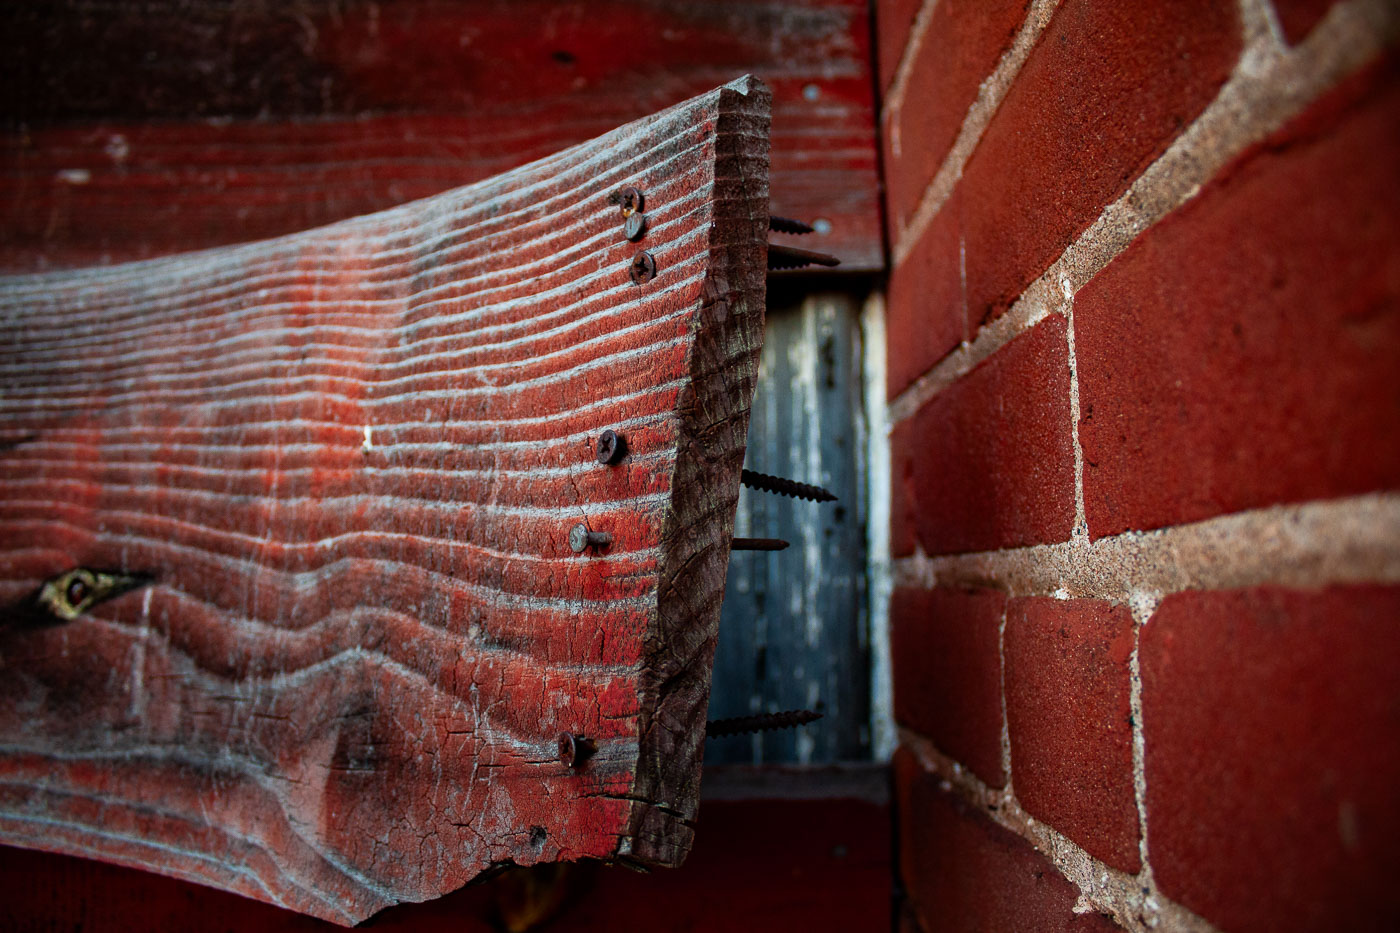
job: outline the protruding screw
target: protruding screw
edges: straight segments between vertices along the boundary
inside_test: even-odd
[[[72,622],[95,605],[152,582],[154,578],[148,574],[113,572],[78,567],[50,579],[29,599],[33,607],[48,617],[47,622]]]
[[[66,591],[66,596],[68,601],[71,606],[76,607],[80,606],[91,592],[89,584],[82,578],[75,577],[68,584]]]
[[[706,725],[706,738],[713,738],[789,728],[804,725],[823,718],[823,713],[807,710],[793,710],[781,712],[754,715],[709,721]]]
[[[769,217],[769,229],[775,232],[802,235],[814,232],[814,227],[798,220],[773,215]]]
[[[635,255],[630,266],[630,275],[634,284],[641,285],[655,277],[657,269],[655,259],[648,251],[642,250]]]
[[[625,186],[613,194],[610,200],[619,205],[623,217],[629,217],[633,214],[642,211],[644,203],[643,195],[638,189],[632,186]]]
[[[626,216],[624,223],[624,232],[627,239],[631,241],[639,240],[645,232],[646,226],[646,215],[639,211],[636,211]]]
[[[559,759],[567,766],[574,769],[580,769],[597,751],[597,745],[595,741],[586,737],[563,731],[558,738]]]
[[[738,551],[777,551],[784,550],[790,546],[790,542],[781,539],[765,538],[754,538],[736,537],[731,540],[731,550]]]
[[[612,541],[612,535],[606,532],[591,531],[583,522],[572,527],[569,536],[569,543],[572,550],[576,554],[581,553],[590,547],[600,550],[610,545]]]
[[[836,501],[838,497],[822,487],[744,469],[741,473],[741,483],[748,488],[819,502]]]
[[[770,270],[797,269],[813,264],[830,267],[838,266],[841,262],[838,258],[818,252],[775,244],[769,244],[767,265]]]
[[[627,452],[626,438],[612,429],[604,431],[598,438],[596,450],[596,455],[598,462],[607,465],[614,465],[620,462]]]

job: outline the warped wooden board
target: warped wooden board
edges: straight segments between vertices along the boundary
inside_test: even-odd
[[[0,6],[0,85],[16,89],[0,127],[0,269],[16,271],[135,259],[289,233],[403,203],[508,170],[709,89],[738,73],[755,73],[771,88],[774,102],[771,205],[775,214],[831,224],[828,233],[781,241],[839,255],[842,271],[878,269],[883,265],[873,87],[870,71],[870,8],[866,0],[481,0],[469,3],[434,0],[301,0],[293,5],[244,0],[149,0],[138,5],[54,0]]]
[[[495,865],[593,857],[678,865],[692,842],[709,680],[762,324],[766,262],[768,92],[747,78],[532,165],[443,195],[281,239],[112,267],[0,278],[0,841],[137,865],[351,924],[394,902],[434,898]],[[99,592],[101,581],[74,582],[74,568],[125,575],[138,585],[64,621],[57,609]],[[627,185],[644,193],[648,228],[639,242],[627,242],[615,193]],[[628,454],[615,466],[598,462],[596,441],[609,428],[625,435]],[[613,535],[610,547],[574,553],[569,536],[576,524]],[[559,741],[567,733],[597,745],[577,768],[561,761]],[[656,277],[636,285],[629,272],[639,248],[655,257]]]

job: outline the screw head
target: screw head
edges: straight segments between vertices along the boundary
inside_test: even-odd
[[[91,591],[88,582],[80,577],[75,577],[67,584],[65,595],[70,606],[76,608],[80,606],[88,596]]]
[[[625,438],[620,434],[610,429],[603,432],[598,438],[596,450],[596,455],[598,462],[607,465],[614,465],[621,461],[627,450]]]
[[[633,214],[642,211],[644,202],[643,195],[638,189],[632,186],[625,186],[614,193],[613,200],[619,204],[621,214],[625,217],[629,217]]]
[[[646,226],[646,216],[642,212],[638,211],[627,215],[624,224],[624,232],[627,239],[631,241],[639,240],[645,232]]]
[[[569,543],[572,551],[577,554],[581,553],[590,547],[601,549],[611,544],[612,540],[612,535],[606,532],[600,532],[590,531],[584,523],[579,523],[571,528],[569,535]]]
[[[582,767],[597,750],[596,742],[583,736],[567,732],[559,734],[558,742],[559,759],[567,766],[576,769]]]
[[[643,250],[638,252],[631,262],[630,269],[630,275],[634,284],[641,285],[655,277],[656,273],[656,264],[653,256],[647,251]]]

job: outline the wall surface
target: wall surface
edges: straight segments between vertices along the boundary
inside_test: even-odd
[[[1400,10],[1394,2],[1266,0],[1103,3],[1086,0],[879,0],[876,27],[892,269],[888,305],[894,575],[891,628],[899,748],[894,760],[904,930],[1380,930],[1400,927],[1395,839],[1400,824],[1400,408]]]

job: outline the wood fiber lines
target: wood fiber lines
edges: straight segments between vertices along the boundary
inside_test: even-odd
[[[677,865],[691,845],[710,670],[762,327],[766,244],[768,91],[744,79],[522,169],[399,208],[275,240],[127,265],[0,279],[0,835],[8,843],[98,857],[204,882],[348,925],[398,901],[422,901],[458,887],[492,865],[597,857]],[[33,593],[76,567],[149,579],[64,624],[32,617]],[[648,232],[630,244],[611,194],[626,184],[644,191]],[[598,751],[576,770],[558,760],[561,732],[593,740]],[[598,463],[593,446],[607,428],[625,434],[629,453],[616,467]],[[568,534],[577,523],[613,535],[608,548],[574,554]],[[655,256],[657,277],[638,286],[628,274],[638,248]]]

